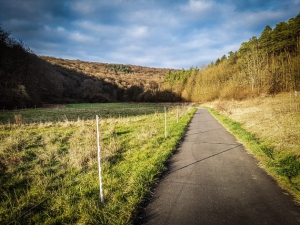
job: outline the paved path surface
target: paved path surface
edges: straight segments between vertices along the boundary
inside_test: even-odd
[[[152,200],[145,210],[143,224],[163,225],[164,224],[177,225],[175,224],[186,225],[198,224],[203,225],[220,225],[227,224],[250,225],[260,224],[281,225],[300,224],[300,208],[295,205],[291,196],[277,186],[274,180],[258,167],[257,162],[252,156],[248,154],[244,148],[219,122],[214,119],[206,109],[198,109],[189,126],[182,143],[177,152],[172,158],[169,172],[164,177],[156,189]]]

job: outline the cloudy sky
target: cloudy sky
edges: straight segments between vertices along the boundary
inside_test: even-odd
[[[300,0],[64,0],[0,0],[0,26],[11,32],[13,37],[20,39],[30,47],[37,54],[72,59],[96,62],[117,63],[167,68],[187,69],[194,65],[200,67],[213,61],[230,51],[235,51],[239,49],[241,42],[247,41],[253,36],[259,36],[267,24],[273,28],[278,23],[297,16],[300,11]]]

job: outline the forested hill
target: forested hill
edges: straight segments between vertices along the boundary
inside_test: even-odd
[[[167,90],[163,89],[162,85],[166,74],[170,70],[129,65],[115,64],[94,63],[77,60],[58,59],[51,57],[39,57],[32,52],[29,48],[21,42],[17,41],[10,37],[10,33],[0,27],[0,104],[1,110],[6,109],[16,109],[28,107],[37,107],[43,104],[59,104],[83,102],[105,102],[128,101],[143,101],[147,102],[168,101],[178,101],[181,99]]]
[[[197,101],[202,102],[220,98],[241,100],[247,98],[260,95],[273,95],[285,91],[290,92],[299,91],[300,87],[300,14],[288,21],[279,23],[272,29],[269,25],[263,30],[260,37],[253,37],[247,42],[242,43],[240,49],[235,52],[230,52],[203,69],[193,68],[186,70],[157,69],[130,65],[97,63],[85,62],[78,60],[59,59],[50,57],[38,57],[27,47],[22,43],[11,38],[9,33],[0,28],[0,105],[1,109],[12,109],[38,106],[51,103],[102,102],[128,101],[151,102]]]
[[[286,22],[279,22],[273,30],[270,26],[266,26],[259,37],[253,37],[247,42],[242,43],[238,51],[234,52],[229,52],[228,56],[225,55],[213,62],[203,70],[195,68],[185,71],[170,72],[166,78],[166,81],[172,91],[189,101],[208,101],[220,98],[227,99],[237,99],[239,100],[263,94],[273,96],[280,92],[294,92],[300,90],[300,13],[294,18],[292,18]]]
[[[113,101],[133,101],[146,102],[177,101],[181,99],[164,89],[164,82],[166,74],[170,71],[177,71],[172,69],[152,68],[133,65],[111,64],[96,62],[88,62],[77,60],[60,59],[51,57],[39,57],[50,64],[61,74],[70,78],[75,77],[79,74],[83,74],[89,78],[85,79],[82,84],[84,99],[84,101],[92,102]],[[108,97],[103,99],[102,99],[96,94],[103,93]]]

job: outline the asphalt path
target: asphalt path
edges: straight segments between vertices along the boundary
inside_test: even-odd
[[[155,190],[151,202],[146,206],[142,224],[159,225],[167,224],[174,225],[189,225],[198,224],[220,225],[227,224],[236,225],[256,224],[285,225],[300,224],[300,209],[294,202],[292,197],[278,186],[274,180],[259,167],[258,163],[232,135],[205,109],[199,108],[192,119],[182,142],[176,153],[171,157],[169,169]]]

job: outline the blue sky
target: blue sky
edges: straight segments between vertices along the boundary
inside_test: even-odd
[[[151,0],[19,0],[0,0],[0,19],[1,27],[11,32],[13,37],[20,39],[30,47],[36,54],[71,59],[77,59],[94,62],[117,63],[166,68],[188,69],[192,66],[200,67],[213,61],[230,51],[238,50],[242,42],[247,41],[253,36],[259,36],[267,24],[273,28],[278,23],[297,16],[300,11],[300,0]]]

